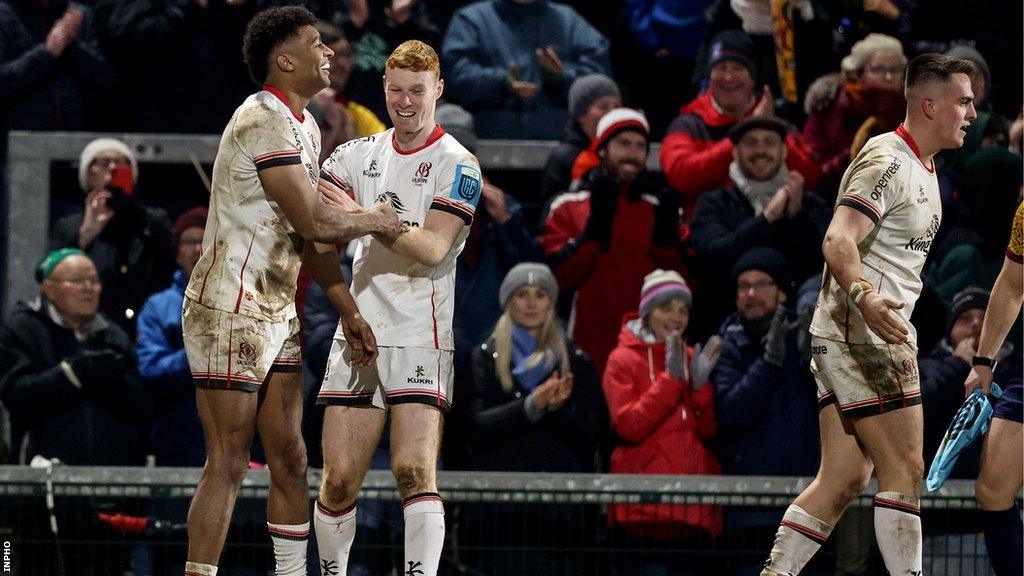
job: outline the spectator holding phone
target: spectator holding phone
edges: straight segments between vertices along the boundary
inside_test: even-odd
[[[170,282],[175,266],[170,252],[170,226],[166,214],[161,210],[144,206],[133,197],[134,183],[138,176],[138,164],[133,154],[123,142],[109,138],[100,138],[89,143],[82,151],[78,169],[79,183],[85,196],[84,213],[69,215],[57,221],[50,232],[50,249],[72,247],[82,249],[94,262],[104,285],[100,305],[107,316],[134,337],[135,331],[134,317],[148,296],[166,287]]]

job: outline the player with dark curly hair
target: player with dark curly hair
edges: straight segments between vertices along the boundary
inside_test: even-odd
[[[267,517],[279,576],[305,574],[309,513],[305,447],[301,435],[302,385],[295,294],[299,265],[305,265],[341,314],[341,326],[351,346],[350,363],[362,367],[374,361],[378,352],[372,329],[363,319],[341,275],[334,244],[372,233],[400,236],[403,227],[390,203],[359,211],[327,204],[318,195],[320,132],[305,107],[312,97],[329,84],[330,49],[323,44],[314,26],[315,17],[303,7],[273,8],[256,15],[249,24],[244,41],[244,56],[253,78],[263,86],[237,109],[223,133],[214,167],[208,225],[203,242],[203,251],[186,288],[182,324],[186,351],[197,392],[197,404],[207,446],[207,461],[189,510],[186,576],[215,576],[238,489],[245,477],[254,433],[259,429],[271,475]]]

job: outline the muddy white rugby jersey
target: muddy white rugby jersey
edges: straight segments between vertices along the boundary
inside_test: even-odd
[[[938,185],[933,164],[924,165],[919,158],[916,144],[902,125],[897,130],[871,139],[853,161],[842,179],[837,204],[855,209],[871,219],[876,226],[858,246],[863,268],[863,275],[879,293],[891,296],[905,303],[904,309],[892,311],[901,318],[910,331],[908,340],[916,343],[916,331],[909,320],[922,288],[920,274],[941,221],[941,204]],[[822,288],[810,328],[811,333],[819,337],[856,344],[885,344],[883,340],[868,329],[858,308],[847,298],[846,287],[842,287],[831,277],[826,263]]]
[[[258,177],[258,171],[276,166],[300,164],[306,168],[311,194],[319,177],[320,132],[312,116],[306,111],[301,118],[295,117],[284,102],[286,96],[275,88],[265,85],[264,90],[252,95],[235,111],[222,136],[214,165],[209,217],[203,242],[203,252],[186,289],[187,297],[209,307],[274,322],[286,320],[296,316],[294,301],[297,277],[301,261],[301,240],[275,201],[267,197]]]
[[[423,147],[410,151],[399,151],[393,139],[393,129],[339,146],[323,164],[322,176],[352,194],[358,203],[367,208],[379,202],[390,202],[400,218],[411,227],[421,227],[429,210],[440,210],[461,218],[465,224],[446,257],[435,267],[424,266],[391,251],[369,236],[358,239],[355,252],[351,290],[361,313],[371,326],[379,345],[454,350],[452,329],[456,260],[464,245],[481,192],[481,174],[477,159],[438,125]],[[344,338],[339,327],[336,337]]]

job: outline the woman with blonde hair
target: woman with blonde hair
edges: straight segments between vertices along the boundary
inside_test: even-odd
[[[569,341],[558,323],[555,311],[557,284],[549,268],[543,264],[523,263],[511,268],[499,289],[499,301],[503,310],[490,337],[473,354],[474,377],[466,394],[468,429],[472,432],[470,466],[478,470],[573,472],[594,472],[597,440],[607,425],[607,416],[597,376],[585,353]]]
[[[547,265],[523,262],[510,270],[499,288],[499,301],[503,310],[490,337],[473,352],[473,379],[465,387],[464,422],[470,449],[469,466],[471,470],[574,473],[597,471],[597,445],[607,428],[607,413],[598,378],[588,357],[566,337],[554,314],[558,285]],[[474,507],[475,513],[464,513],[464,540],[467,544],[466,564],[485,568],[489,574],[591,573],[585,567],[588,532],[583,528],[596,522],[597,508],[547,507],[541,513],[536,506],[495,504]],[[477,544],[499,545],[502,551],[478,552],[473,540],[485,534],[488,540]],[[529,553],[514,548],[529,547]]]

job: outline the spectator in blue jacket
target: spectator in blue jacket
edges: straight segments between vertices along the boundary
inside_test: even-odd
[[[733,475],[813,476],[818,468],[819,453],[817,404],[814,381],[806,365],[801,362],[797,342],[799,322],[792,322],[785,305],[790,276],[784,257],[774,249],[758,246],[740,257],[732,271],[736,295],[736,311],[727,318],[720,331],[722,340],[720,357],[711,376],[715,391],[715,410],[719,425],[719,443],[717,450],[723,473]],[[727,509],[727,539],[738,542],[771,541],[774,524],[781,519],[783,509],[735,509]],[[735,558],[742,566],[735,574],[759,574],[762,563],[760,558]]]
[[[560,140],[568,119],[567,96],[569,87],[577,77],[591,73],[611,74],[608,40],[570,7],[547,0],[481,0],[455,12],[443,41],[441,53],[450,98],[474,114],[478,136],[483,138],[530,139]]]
[[[181,313],[184,290],[202,251],[202,242],[208,213],[206,208],[196,207],[182,214],[175,222],[172,231],[172,243],[178,269],[174,274],[171,286],[147,299],[139,315],[136,351],[139,362],[139,371],[144,380],[156,410],[154,422],[150,436],[150,453],[154,455],[158,466],[184,466],[201,467],[205,461],[205,444],[195,402],[195,391],[182,339]]]

